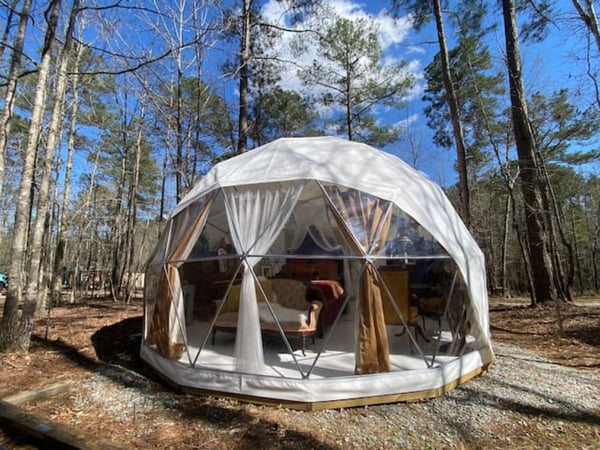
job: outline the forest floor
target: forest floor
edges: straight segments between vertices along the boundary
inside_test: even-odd
[[[102,298],[87,299],[79,304],[54,308],[47,314],[40,314],[35,327],[31,349],[28,354],[0,353],[0,398],[35,416],[46,429],[57,424],[89,448],[264,448],[309,449],[374,448],[600,448],[600,387],[593,385],[600,372],[600,297],[580,297],[572,304],[560,304],[564,333],[559,334],[555,304],[530,308],[525,300],[490,298],[490,319],[497,360],[489,373],[468,382],[440,398],[427,401],[313,412],[292,411],[282,408],[244,404],[237,401],[175,392],[155,378],[138,357],[142,326],[142,302],[137,298],[127,305]],[[0,448],[13,449],[49,448],[49,444],[0,422]],[[20,396],[58,383],[64,386],[49,398],[28,399]],[[548,382],[552,394],[543,394],[541,386]],[[533,400],[525,399],[535,390]]]

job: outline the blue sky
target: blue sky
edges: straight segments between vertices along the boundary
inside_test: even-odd
[[[325,3],[339,16],[351,19],[370,18],[377,25],[380,44],[384,54],[384,64],[402,60],[408,63],[407,71],[418,80],[406,99],[407,107],[400,110],[382,110],[380,116],[380,122],[401,125],[417,132],[411,134],[413,139],[423,140],[422,149],[417,160],[417,167],[427,172],[430,177],[436,178],[435,172],[440,170],[445,173],[452,167],[452,152],[445,151],[441,154],[436,150],[430,153],[431,141],[429,130],[423,128],[421,99],[424,86],[422,76],[423,69],[432,56],[431,47],[421,44],[413,29],[408,16],[395,21],[384,12],[385,2],[355,2],[347,0],[333,0]],[[278,48],[272,50],[282,58],[292,60],[301,65],[310,65],[313,59],[319,59],[316,49],[309,46],[307,52],[300,57],[291,56],[290,41],[296,37],[292,34],[283,37]],[[262,13],[269,21],[289,26],[289,17],[285,15],[280,2],[270,0],[263,3]],[[282,75],[283,88],[315,94],[315,86],[308,89],[302,85],[295,72],[294,66],[289,65],[290,71]],[[385,149],[399,156],[412,164],[415,158],[403,151],[402,143],[398,143]],[[316,17],[312,26],[323,26],[324,17]],[[427,165],[428,160],[436,163]],[[327,115],[327,110],[321,112]]]
[[[424,105],[421,100],[424,87],[422,72],[437,51],[435,30],[433,26],[426,27],[423,32],[417,34],[411,27],[410,21],[406,17],[395,22],[382,13],[389,1],[329,0],[325,2],[340,15],[351,19],[370,15],[379,27],[380,40],[386,61],[401,58],[408,61],[411,73],[420,79],[415,89],[407,99],[407,105],[404,109],[385,112],[385,120],[392,123],[407,123],[406,138],[386,149],[423,171],[434,181],[448,187],[457,181],[454,169],[455,149],[439,149],[432,143],[432,134],[426,125],[423,115]],[[549,29],[550,33],[545,41],[539,44],[523,45],[522,50],[527,91],[543,90],[548,95],[554,90],[567,85],[581,94],[575,99],[584,107],[592,101],[588,82],[586,87],[585,66],[575,58],[585,51],[584,44],[572,30],[571,18],[574,14],[571,2],[563,0],[556,3],[563,11]],[[116,16],[114,21],[107,22],[116,29],[121,25],[130,27],[128,34],[121,35],[121,29],[110,34],[94,33],[94,28],[104,26],[99,21],[89,20],[86,25],[91,36],[111,36],[104,44],[112,50],[122,50],[133,49],[157,55],[164,51],[165,43],[154,37],[151,42],[144,38],[144,29],[150,36],[153,25],[150,17],[147,22],[137,17],[119,17],[117,12],[113,12]],[[212,79],[205,80],[221,94],[227,93],[235,107],[236,81],[225,81],[216,69],[215,61],[222,60],[228,47],[220,42],[220,55],[206,65],[212,65]],[[499,70],[506,71],[503,61],[504,41],[502,25],[499,21],[497,30],[488,36],[488,44]],[[262,0],[263,13],[273,20],[286,18],[277,15],[278,2],[274,0]],[[293,72],[282,75],[288,87],[301,88]],[[32,25],[29,30],[35,42],[29,45],[39,46],[40,42],[37,26]],[[156,1],[160,8],[170,8],[176,6],[177,2],[162,2]],[[452,29],[448,24],[447,35],[452,41]],[[85,172],[86,162],[80,161],[79,168]],[[230,0],[230,4],[239,5],[239,0]],[[194,76],[196,71],[192,70],[185,76]],[[493,19],[501,21],[497,13]],[[418,150],[411,153],[410,147]],[[597,166],[591,170],[599,171]],[[209,75],[211,70],[204,72]]]
[[[375,1],[330,0],[326,2],[338,15],[352,19],[369,15],[378,24],[380,43],[384,52],[384,59],[391,60],[398,58],[408,61],[411,73],[419,79],[415,89],[407,99],[407,107],[403,110],[387,112],[386,120],[396,123],[404,122],[408,125],[406,139],[386,149],[419,168],[435,181],[445,186],[456,183],[456,175],[453,169],[455,158],[455,149],[439,149],[433,144],[430,131],[424,122],[422,97],[424,86],[422,71],[438,51],[435,28],[431,24],[420,33],[414,31],[407,16],[394,21],[383,13],[389,2]],[[576,59],[585,50],[577,34],[573,32],[573,5],[569,2],[559,0],[556,4],[556,20],[549,26],[547,39],[540,43],[523,43],[521,47],[526,88],[529,93],[537,91],[550,95],[553,91],[566,87],[579,94],[572,99],[585,109],[592,101],[588,82],[586,88],[585,65]],[[497,29],[487,36],[487,43],[493,56],[498,71],[505,72],[504,58],[504,33],[501,15],[496,14],[487,19],[497,21]],[[286,16],[282,15],[281,4],[275,0],[264,1],[263,12],[270,20],[285,23]],[[302,90],[294,73],[286,73],[283,77],[287,88]],[[446,33],[451,47],[453,39],[453,30],[446,16]],[[318,56],[310,53],[306,54],[305,63]],[[416,153],[410,151],[411,146],[420,150]],[[285,37],[281,46],[285,47]]]

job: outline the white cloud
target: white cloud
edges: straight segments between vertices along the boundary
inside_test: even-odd
[[[363,19],[370,19],[374,20],[378,27],[379,40],[383,50],[386,51],[391,47],[404,41],[409,33],[412,29],[412,21],[410,16],[405,16],[398,19],[392,18],[383,8],[374,15],[365,10],[365,5],[348,0],[334,0],[326,2],[326,7],[338,16],[352,20]],[[269,21],[281,25],[289,25],[289,14],[284,7],[283,2],[275,0],[271,0],[263,6],[262,12],[263,16]],[[323,18],[314,18],[317,25]]]
[[[331,0],[326,3],[328,8],[338,16],[352,20],[363,19],[372,19],[378,28],[379,41],[384,54],[384,64],[389,65],[396,63],[402,59],[408,59],[406,54],[402,54],[398,44],[404,42],[411,29],[411,18],[407,16],[395,20],[386,14],[384,9],[380,10],[373,14],[366,10],[366,5],[349,0]],[[283,60],[292,62],[295,64],[284,64],[282,68],[285,72],[281,74],[281,87],[295,91],[307,93],[307,89],[303,85],[296,73],[298,66],[308,66],[319,57],[316,46],[312,45],[307,45],[304,53],[299,56],[293,54],[291,44],[293,39],[298,37],[293,33],[284,33],[278,44],[271,49],[272,55],[276,55]],[[281,26],[290,27],[290,14],[285,9],[283,3],[275,0],[269,0],[262,8],[262,15],[267,21]],[[310,17],[306,23],[296,25],[297,30],[311,26],[323,28],[325,19],[322,17]],[[421,65],[417,59],[409,60],[407,71],[418,79],[422,78]],[[422,88],[416,88],[408,95],[413,98]],[[309,94],[318,94],[318,88],[312,88]],[[306,39],[303,43],[308,44],[310,40]]]
[[[395,20],[388,16],[385,11],[381,11],[375,19],[379,26],[379,32],[380,42],[384,51],[395,45],[403,42],[412,29],[412,21],[410,17],[406,16]]]

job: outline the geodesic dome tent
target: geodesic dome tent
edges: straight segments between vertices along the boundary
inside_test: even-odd
[[[330,137],[281,139],[215,165],[174,209],[146,271],[144,332],[141,350],[142,359],[167,380],[181,388],[304,409],[361,405],[437,396],[487,369],[494,359],[490,339],[484,257],[441,189],[429,179],[394,156],[363,144]]]

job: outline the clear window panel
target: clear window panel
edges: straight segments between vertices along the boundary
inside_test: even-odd
[[[379,271],[383,285],[383,307],[388,334],[389,348],[393,370],[404,370],[430,366],[461,355],[471,350],[479,335],[472,319],[474,311],[468,298],[464,281],[458,272],[455,263],[448,259],[421,259],[409,264],[380,266]]]
[[[383,245],[377,255],[383,257],[400,261],[413,258],[440,257],[448,257],[447,253],[443,248],[431,235],[428,231],[411,217],[402,211],[396,205],[391,210],[392,216],[388,234]]]
[[[272,375],[291,378],[349,376],[355,372],[358,318],[360,311],[359,280],[366,263],[375,265],[379,280],[392,369],[397,371],[431,367],[472,349],[481,334],[473,325],[473,312],[462,277],[447,253],[423,227],[398,207],[370,195],[350,189],[324,185],[312,180],[306,183],[293,212],[269,250],[260,259],[253,269],[266,371]],[[183,311],[178,318],[185,333],[186,351],[179,357],[182,363],[225,370],[237,370],[234,352],[238,320],[243,257],[233,248],[223,195],[215,194],[204,227],[192,249],[178,269],[183,297]],[[146,315],[150,318],[160,295],[162,265],[156,263],[147,270]],[[184,237],[204,204],[202,200],[174,218],[170,243]],[[372,250],[368,262],[363,256]]]
[[[388,223],[386,219],[392,204],[387,201],[367,193],[348,188],[327,184],[323,185],[338,221],[342,221],[345,226],[340,226],[341,231],[345,232],[346,240],[352,241],[354,247],[358,246],[362,249],[362,253],[371,254],[381,247],[380,242],[383,238],[382,234],[387,233]],[[343,229],[350,230],[350,234]]]
[[[146,271],[144,291],[145,290],[144,296],[145,300],[145,317],[147,322],[153,317],[154,312],[161,290],[161,276],[163,272],[162,264],[150,264]],[[148,332],[150,328],[150,324],[146,323],[144,330],[144,338],[148,338]]]
[[[191,204],[172,218],[172,222],[168,244],[168,255],[172,255],[173,253],[185,238],[186,234],[188,234],[194,223],[196,221],[206,202],[207,197],[205,197]]]
[[[212,327],[218,314],[223,314],[229,310],[236,311],[232,305],[224,305],[228,298],[228,292],[234,283],[239,283],[239,279],[235,278],[235,269],[230,272],[222,272],[220,264],[223,260],[211,259],[186,262],[180,268],[184,298],[184,304],[188,351],[191,365],[206,365],[227,370],[233,370],[234,366],[233,355],[233,347],[235,340],[235,334],[227,336],[217,342]],[[236,259],[239,266],[239,258]]]

